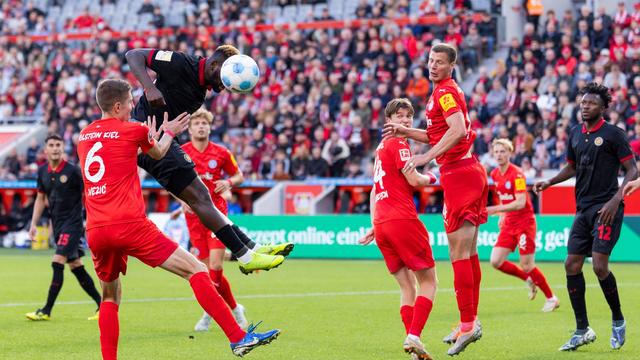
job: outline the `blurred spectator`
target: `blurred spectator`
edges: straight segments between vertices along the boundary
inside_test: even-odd
[[[151,0],[143,0],[143,1],[140,7],[137,12],[137,14],[154,13],[155,8]]]
[[[438,214],[442,213],[443,207],[442,201],[440,200],[439,195],[438,193],[431,193],[428,198],[426,207],[425,208],[425,213],[428,214]]]
[[[159,6],[155,6],[153,10],[153,16],[150,22],[156,29],[164,28],[165,26],[165,18],[160,7]]]
[[[329,177],[329,163],[322,156],[322,149],[319,147],[314,147],[312,150],[312,156],[309,162],[309,168],[308,175],[312,177]]]
[[[344,166],[348,157],[350,156],[350,150],[345,140],[339,135],[337,131],[332,131],[322,150],[322,158],[329,164],[330,170],[330,175],[334,177],[338,177],[342,175]]]
[[[231,198],[229,201],[227,205],[228,211],[228,215],[233,215],[242,214],[243,212],[242,208],[239,203],[237,194],[233,193],[232,194]]]

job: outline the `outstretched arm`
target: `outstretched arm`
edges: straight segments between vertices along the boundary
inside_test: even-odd
[[[124,54],[131,71],[142,85],[144,89],[147,99],[152,107],[160,107],[166,105],[162,93],[158,90],[153,81],[147,72],[149,57],[153,55],[155,49],[133,49]]]

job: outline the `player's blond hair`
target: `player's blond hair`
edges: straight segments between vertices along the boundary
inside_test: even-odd
[[[212,124],[214,116],[211,112],[203,108],[200,108],[194,112],[190,117],[190,122],[196,118],[200,118],[205,120],[210,124]]]
[[[500,145],[502,146],[510,152],[512,152],[514,151],[514,147],[512,142],[508,139],[502,138],[498,139],[496,139],[492,142],[492,146],[495,147],[496,145]]]
[[[218,46],[214,52],[214,56],[220,56],[225,60],[231,56],[240,54],[239,50],[235,47],[232,45],[226,44],[224,45]]]
[[[404,109],[408,110],[411,117],[415,114],[415,111],[410,100],[406,98],[395,98],[387,103],[385,110],[385,117],[390,119],[392,115],[397,113],[399,109]]]

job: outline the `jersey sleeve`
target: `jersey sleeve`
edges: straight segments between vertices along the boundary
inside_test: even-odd
[[[185,55],[179,52],[170,51],[166,50],[152,49],[149,53],[146,60],[146,66],[154,71],[164,79],[172,79],[180,76],[185,65]]]
[[[139,125],[134,125],[134,140],[138,146],[142,149],[142,152],[146,154],[151,148],[153,148],[156,142],[152,136],[147,125],[143,123],[139,123]]]
[[[389,150],[387,151],[391,152],[391,155],[394,160],[395,167],[398,169],[403,169],[407,161],[411,158],[411,152],[409,146],[407,142],[403,140],[396,141],[390,142]]]
[[[566,148],[567,146],[566,155],[566,159],[570,164],[574,164],[575,166],[576,160],[576,155],[572,145],[572,140],[571,142],[572,136],[570,135],[567,140]]]
[[[513,180],[514,186],[514,192],[517,193],[522,193],[526,192],[526,178],[523,172],[519,170],[518,170],[515,175]]]
[[[231,176],[235,175],[238,171],[239,169],[236,161],[235,158],[231,152],[227,149],[225,149],[226,154],[225,158],[225,162],[223,166],[223,170],[227,175]]]
[[[42,173],[41,169],[38,170],[37,183],[37,190],[39,193],[46,194],[45,187],[44,189],[44,184],[42,181],[43,174]]]
[[[462,111],[456,92],[452,89],[446,87],[444,88],[438,89],[435,95],[436,98],[435,101],[437,105],[442,111],[443,116],[445,119],[449,116],[457,112]]]
[[[622,131],[616,131],[616,137],[614,143],[613,143],[617,158],[619,159],[620,163],[622,163],[630,159],[633,159],[634,156],[629,143],[625,135]]]

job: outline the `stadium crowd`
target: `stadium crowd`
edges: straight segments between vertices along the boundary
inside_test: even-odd
[[[93,28],[98,35],[96,40],[32,42],[25,38],[13,43],[2,37],[0,56],[4,65],[0,77],[0,118],[12,116],[37,116],[53,131],[62,134],[68,156],[73,160],[79,131],[101,115],[93,97],[98,80],[108,77],[123,77],[135,85],[134,98],[143,92],[124,60],[124,53],[131,48],[146,47],[168,49],[206,56],[219,44],[230,43],[258,61],[263,78],[252,95],[209,94],[205,104],[215,115],[211,139],[230,147],[247,178],[283,180],[326,176],[356,178],[371,176],[371,154],[379,138],[385,103],[393,97],[409,97],[416,108],[416,126],[424,126],[424,107],[431,89],[425,64],[430,46],[438,40],[454,44],[460,49],[460,59],[455,76],[459,80],[479,66],[480,59],[492,55],[496,46],[496,20],[492,13],[482,13],[478,22],[466,20],[468,1],[454,1],[454,19],[439,25],[423,26],[413,21],[404,28],[389,20],[378,26],[338,29],[253,31],[253,19],[272,21],[258,0],[224,3],[216,23],[249,25],[248,30],[209,35],[204,26],[214,23],[206,2],[185,13],[185,27],[177,30],[174,36],[146,37],[141,34],[125,39],[112,38],[104,21],[85,12],[70,20],[68,28]],[[640,4],[631,9],[620,8],[614,15],[584,7],[578,14],[549,12],[536,33],[534,24],[526,24],[524,39],[510,39],[508,55],[490,74],[480,66],[480,79],[468,97],[469,115],[477,132],[475,150],[487,167],[491,167],[490,144],[495,137],[508,137],[515,142],[515,163],[522,166],[530,177],[563,165],[567,131],[579,118],[576,101],[578,88],[590,81],[599,81],[612,88],[614,100],[608,115],[610,121],[627,130],[636,152],[640,154]],[[4,33],[34,33],[51,31],[43,21],[46,11],[20,1],[4,2],[0,17],[0,27]],[[45,161],[38,143],[33,143],[26,153],[11,153],[0,169],[0,179],[34,178],[36,165]],[[354,12],[357,17],[376,18],[404,16],[409,12],[407,0],[361,2]],[[435,10],[432,1],[424,0],[420,14],[453,14],[445,5]],[[140,11],[156,11],[152,1],[146,1]],[[314,20],[331,20],[327,10]],[[417,144],[414,151],[424,151]]]

